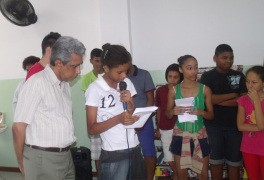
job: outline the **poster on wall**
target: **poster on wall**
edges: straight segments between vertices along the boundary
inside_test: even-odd
[[[211,70],[216,67],[200,67],[198,71],[197,80],[199,83],[202,74],[207,71]],[[245,67],[243,66],[245,65],[233,65],[231,68],[234,70],[236,70],[243,73],[246,67],[246,70],[248,67],[249,66]],[[163,83],[159,83],[156,85],[156,89],[161,86],[165,84]]]
[[[202,74],[205,72],[210,70],[214,68],[215,67],[203,67],[199,68],[197,77],[197,81],[199,82]],[[243,65],[234,65],[233,64],[232,69],[243,73],[244,67]]]

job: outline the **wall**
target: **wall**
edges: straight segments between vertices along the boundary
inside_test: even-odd
[[[114,44],[118,44],[122,45],[128,49],[126,50],[130,50],[131,46],[130,37],[130,29],[129,24],[130,26],[128,15],[129,17],[129,10],[128,1],[130,0],[101,0],[100,3],[100,7],[99,5],[100,12],[101,40],[102,44],[109,43]]]
[[[200,1],[190,0],[185,1],[175,0],[168,0],[164,1],[158,0],[131,1],[130,5],[131,10],[132,47],[134,60],[140,67],[152,70],[164,69],[170,64],[176,61],[179,56],[186,54],[191,54],[197,58],[201,67],[214,65],[212,58],[216,46],[221,43],[228,43],[233,47],[235,56],[235,64],[242,64],[246,65],[255,64],[263,64],[264,54],[263,37],[264,28],[263,24],[264,16],[263,5],[264,7],[264,1],[258,0],[251,1],[245,0],[235,0],[231,1],[227,0],[217,1],[204,0]]]
[[[0,22],[1,26],[0,31],[0,55],[1,59],[0,74],[0,79],[6,79],[23,78],[25,75],[21,67],[22,62],[24,58],[30,55],[33,55],[41,57],[41,50],[40,45],[43,37],[52,31],[61,33],[63,35],[72,36],[83,42],[87,49],[88,53],[87,59],[89,59],[89,52],[95,47],[101,47],[100,37],[101,37],[99,29],[100,29],[99,10],[99,1],[93,0],[77,0],[73,2],[68,0],[55,0],[57,1],[49,0],[42,1],[36,0],[30,0],[35,9],[38,19],[36,24],[24,27],[18,26],[11,23],[0,14]],[[88,61],[84,63],[84,72],[88,71],[91,67]]]

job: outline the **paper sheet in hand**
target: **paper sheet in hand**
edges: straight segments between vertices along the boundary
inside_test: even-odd
[[[130,125],[123,126],[126,128],[141,128],[146,122],[151,114],[156,110],[157,110],[157,107],[155,106],[149,106],[151,107],[137,108],[136,108],[133,114],[134,115],[135,115],[139,116],[139,120],[137,120],[134,124]]]
[[[178,118],[179,122],[193,122],[197,120],[198,120],[198,119],[197,115],[192,115],[187,112],[182,113],[184,114],[178,115]],[[185,106],[183,107],[193,106],[194,104],[194,97],[190,97],[188,98],[176,99],[175,102],[176,106]]]

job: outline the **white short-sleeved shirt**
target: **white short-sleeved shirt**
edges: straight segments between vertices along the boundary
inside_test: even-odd
[[[117,90],[110,87],[106,82],[103,77],[99,76],[98,79],[91,84],[90,85],[85,93],[86,101],[86,105],[91,106],[98,107],[97,116],[97,122],[101,122],[106,121],[111,118],[123,112],[124,111],[122,102],[120,100],[120,94]],[[136,133],[134,129],[127,129],[127,134],[123,124],[117,124],[117,125],[100,134],[103,143],[101,148],[107,151],[111,151],[127,149],[128,147],[127,139],[129,143],[129,148],[133,148],[139,144],[138,138]],[[136,93],[136,91],[131,81],[127,78],[124,80],[127,84],[127,91],[128,89],[133,97]]]
[[[23,122],[27,124],[26,132],[26,136],[25,143],[30,145],[34,145],[44,147],[56,147],[63,148],[68,146],[75,142],[76,138],[74,135],[74,128],[72,118],[72,103],[69,84],[67,82],[63,82],[59,81],[57,77],[48,65],[44,70],[36,74],[27,80],[23,86],[18,98],[16,109],[14,117],[14,122]]]

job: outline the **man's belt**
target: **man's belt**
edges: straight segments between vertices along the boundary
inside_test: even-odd
[[[64,152],[69,150],[71,146],[70,145],[64,148],[50,147],[41,147],[33,145],[30,145],[26,144],[26,146],[30,147],[30,148],[44,151],[51,152]]]

